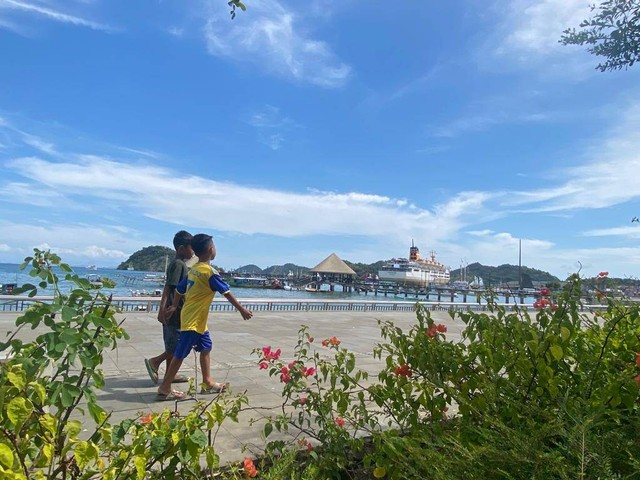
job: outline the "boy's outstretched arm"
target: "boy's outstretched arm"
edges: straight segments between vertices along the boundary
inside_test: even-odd
[[[242,306],[239,302],[230,291],[224,293],[225,298],[239,311],[244,320],[250,319],[253,315],[252,311]]]

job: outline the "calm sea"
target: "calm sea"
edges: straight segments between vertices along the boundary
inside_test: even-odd
[[[105,268],[100,268],[93,270],[83,267],[73,267],[74,272],[82,277],[93,274],[108,278],[116,282],[116,286],[111,289],[104,288],[103,293],[112,294],[116,297],[125,297],[134,296],[136,292],[152,292],[162,289],[163,285],[155,282],[145,280],[146,275],[158,275],[158,272],[127,271]],[[277,289],[245,288],[233,287],[232,291],[237,298],[310,299],[353,299],[372,300],[376,298],[370,292],[367,296],[359,293],[349,293],[324,291],[320,292],[292,291]],[[28,270],[21,271],[18,264],[0,263],[0,284],[16,283],[20,286],[26,283],[38,284],[37,280],[28,275]],[[390,295],[386,297],[379,295],[379,300],[412,300],[404,297]],[[69,282],[61,281],[62,290],[70,290],[73,285]],[[38,295],[49,295],[53,292],[49,289],[38,289]],[[532,303],[536,300],[532,297],[525,297],[525,303]],[[462,295],[458,295],[453,301],[458,302],[464,301]],[[446,302],[450,301],[450,297],[443,294],[442,301]],[[466,301],[475,302],[475,296],[469,296]],[[498,302],[505,302],[504,297],[498,296]],[[430,300],[435,301],[435,297],[431,295]]]
[[[82,277],[92,274],[96,274],[110,279],[117,283],[114,289],[103,289],[104,293],[111,294],[115,296],[131,296],[135,292],[153,292],[158,289],[162,289],[163,285],[155,282],[145,281],[144,277],[149,274],[158,276],[158,272],[125,271],[116,269],[102,268],[91,270],[85,267],[72,267],[75,273]],[[358,298],[365,296],[357,293],[327,292],[310,293],[303,291],[291,291],[271,289],[265,289],[233,287],[232,291],[236,297],[241,298],[307,299],[335,299]],[[37,280],[28,275],[29,267],[24,270],[19,270],[20,264],[0,263],[0,284],[16,283],[20,286],[26,283],[38,284]],[[61,281],[62,291],[72,289],[72,283]],[[52,293],[51,289],[39,290],[38,294],[46,295]]]

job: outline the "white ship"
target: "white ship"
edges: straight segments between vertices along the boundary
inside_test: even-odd
[[[403,285],[423,286],[448,284],[450,280],[450,268],[435,260],[435,254],[433,251],[429,259],[421,259],[419,249],[412,243],[409,254],[409,259],[403,258],[394,258],[385,263],[378,273],[379,280],[382,281],[394,282]]]

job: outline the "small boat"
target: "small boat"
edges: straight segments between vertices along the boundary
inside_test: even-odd
[[[152,283],[165,283],[166,279],[165,275],[163,274],[145,274],[143,278],[142,277],[142,281]]]
[[[316,284],[310,284],[306,286],[305,285],[304,290],[307,292],[319,292],[320,290],[317,286]]]
[[[162,295],[162,290],[158,289],[156,289],[152,291],[148,291],[143,289],[144,290],[130,290],[130,293],[132,297],[161,297]]]
[[[95,265],[90,265],[86,267],[86,269],[91,270],[97,270],[97,266]]]
[[[133,271],[135,270],[133,266],[134,265],[129,264],[127,267],[128,272],[129,271]]]

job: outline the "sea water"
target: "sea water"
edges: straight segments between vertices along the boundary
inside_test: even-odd
[[[315,292],[307,292],[303,290],[291,290],[232,287],[232,293],[238,298],[256,298],[293,300],[298,299],[364,300],[415,301],[416,297],[389,294],[385,297],[382,293],[375,296],[372,291],[367,294],[355,292],[350,293],[325,291]],[[163,284],[156,282],[145,280],[145,275],[158,275],[158,272],[131,271],[108,268],[99,268],[95,270],[84,267],[72,267],[74,273],[83,278],[92,275],[108,278],[116,283],[115,288],[101,288],[102,292],[108,295],[113,294],[114,297],[130,297],[143,292],[148,293],[163,289]],[[21,271],[19,264],[0,263],[0,284],[15,283],[20,286],[26,283],[37,285],[40,279],[29,276],[30,266]],[[71,282],[63,280],[64,272],[56,272],[60,278],[60,288],[63,292],[71,290],[74,286]],[[38,295],[52,295],[52,288],[42,289],[38,288]],[[443,293],[440,300],[444,303],[452,301],[449,294]],[[524,304],[531,304],[536,300],[532,297],[524,297]],[[454,297],[454,302],[462,302],[464,298],[461,293]],[[476,296],[471,294],[466,297],[469,303],[476,301]],[[433,293],[428,300],[434,302],[437,298]],[[504,297],[499,296],[496,301],[504,303]],[[425,300],[425,296],[419,296],[421,301]],[[514,304],[513,297],[509,303]]]

